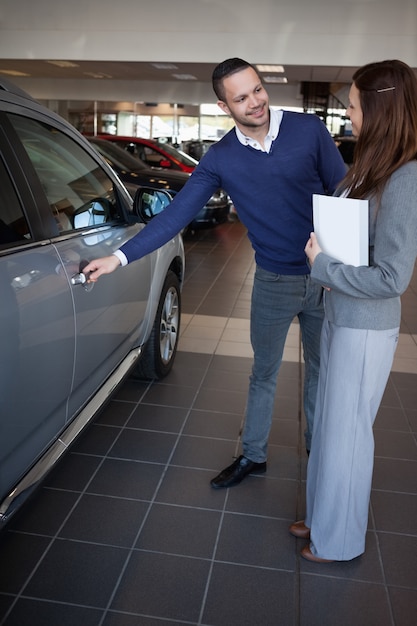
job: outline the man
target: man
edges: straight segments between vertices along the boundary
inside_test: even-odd
[[[332,193],[345,174],[346,168],[333,140],[318,116],[270,109],[268,95],[254,66],[241,59],[233,58],[220,63],[214,70],[212,80],[219,107],[233,119],[236,126],[208,150],[187,183],[164,212],[156,217],[139,233],[111,256],[91,262],[85,269],[91,281],[143,256],[162,245],[189,223],[218,187],[225,188],[232,198],[241,222],[246,226],[255,254],[256,266],[251,309],[251,339],[254,355],[242,441],[243,454],[211,481],[212,487],[217,489],[239,484],[249,473],[265,473],[267,450],[277,378],[287,334],[294,317],[298,317],[302,336],[305,366],[304,407],[307,425],[305,436],[307,452],[310,447],[319,365],[319,344],[323,316],[322,289],[311,282],[304,248],[312,229],[312,193]]]

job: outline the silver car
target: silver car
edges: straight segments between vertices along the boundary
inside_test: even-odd
[[[123,378],[136,367],[142,376],[158,378],[168,374],[174,361],[179,334],[181,297],[184,267],[184,251],[180,235],[157,251],[103,278],[97,284],[88,284],[82,271],[89,260],[109,254],[145,226],[145,222],[170,201],[165,191],[139,189],[134,201],[111,168],[106,165],[94,149],[72,126],[5,81],[0,80],[0,508],[0,524],[6,522],[61,456],[79,433],[97,413]]]

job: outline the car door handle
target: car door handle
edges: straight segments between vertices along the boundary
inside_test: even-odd
[[[71,278],[70,280],[72,285],[85,285],[87,282],[87,277],[81,271],[80,273],[74,274]]]
[[[89,292],[94,288],[95,283],[93,282],[88,282],[88,276],[81,272],[76,274],[75,274],[70,278],[71,285],[82,285],[84,290],[84,291]]]

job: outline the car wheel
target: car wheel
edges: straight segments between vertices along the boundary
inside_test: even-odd
[[[165,377],[170,371],[174,362],[179,338],[181,307],[181,299],[180,284],[178,278],[174,272],[168,271],[162,291],[152,331],[136,369],[136,377],[150,379],[159,379]]]

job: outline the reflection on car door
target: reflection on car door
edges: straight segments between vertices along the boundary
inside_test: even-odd
[[[127,228],[125,216],[129,207],[122,205],[123,199],[115,192],[113,180],[101,165],[100,156],[94,158],[84,147],[56,128],[34,120],[11,115],[10,119],[40,180],[46,199],[45,223],[53,222],[55,231],[52,241],[62,262],[67,282],[70,288],[75,311],[75,359],[72,388],[68,406],[68,420],[86,402],[97,388],[118,364],[130,345],[137,342],[145,312],[150,288],[150,257],[146,257],[126,269],[104,277],[95,285],[71,285],[72,276],[82,271],[88,261],[101,256],[107,256],[144,225],[133,225]]]
[[[150,287],[150,258],[148,256],[122,269],[104,277],[94,284],[79,284],[71,286],[75,310],[76,330],[76,353],[73,388],[69,406],[69,419],[74,413],[104,381],[108,374],[115,368],[130,349],[137,345],[143,333],[142,327],[147,305]],[[138,227],[122,228],[113,227],[108,233],[109,237],[104,241],[97,241],[97,233],[85,234],[67,241],[60,241],[55,244],[64,263],[65,270],[69,281],[89,260],[110,254],[109,250],[116,249],[120,244],[121,238],[126,239],[126,230],[133,236]]]
[[[98,154],[96,160],[84,147],[56,128],[30,119],[10,116],[15,129],[40,180],[46,197],[46,223],[55,223],[55,235],[52,241],[61,260],[75,310],[75,359],[72,388],[68,406],[68,420],[72,418],[119,363],[130,347],[137,343],[146,309],[150,286],[150,260],[149,256],[114,274],[105,276],[95,285],[70,284],[72,276],[82,271],[87,262],[95,258],[108,255],[144,225],[127,226],[123,213],[128,213],[121,204],[122,200],[115,190],[112,179],[102,166]]]
[[[72,387],[75,349],[75,330],[73,301],[68,281],[61,269],[60,260],[54,247],[50,245],[37,245],[32,241],[28,224],[19,200],[3,163],[0,157],[0,291],[1,295],[0,324],[0,501],[3,498],[64,427],[67,415],[67,401]]]

